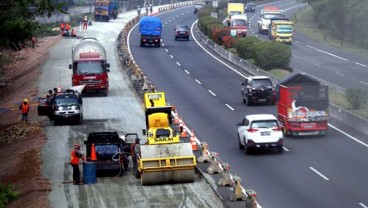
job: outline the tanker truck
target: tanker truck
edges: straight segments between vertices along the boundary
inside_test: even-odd
[[[98,40],[94,38],[82,38],[72,49],[72,64],[69,65],[69,69],[72,69],[72,86],[81,85],[85,85],[83,92],[87,92],[91,91],[98,92],[102,92],[106,97],[108,94],[109,85],[108,74],[110,65],[107,61],[106,50]]]
[[[146,125],[146,129],[143,130],[143,135],[146,135],[147,141],[145,145],[140,145],[134,149],[136,161],[134,172],[136,177],[141,179],[141,184],[146,185],[166,183],[172,183],[193,182],[195,174],[194,169],[196,166],[196,159],[190,143],[185,143],[180,141],[180,135],[171,128],[171,112],[173,107],[166,104],[164,92],[155,92],[153,93],[145,93],[144,98]]]

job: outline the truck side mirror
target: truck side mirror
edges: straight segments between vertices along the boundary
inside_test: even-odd
[[[142,129],[142,133],[145,137],[146,133],[146,129]]]
[[[108,68],[110,67],[110,64],[109,63],[105,63],[105,67]]]
[[[69,64],[69,69],[72,69],[72,64]]]
[[[242,81],[241,86],[244,86],[246,84],[243,82]]]
[[[110,69],[108,68],[105,70],[108,72],[110,72]]]

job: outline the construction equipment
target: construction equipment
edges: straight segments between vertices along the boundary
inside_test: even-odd
[[[143,131],[143,135],[147,136],[147,141],[145,145],[137,145],[134,151],[137,163],[135,172],[137,177],[140,177],[142,185],[169,183],[194,182],[194,169],[196,165],[196,159],[193,153],[191,143],[181,143],[179,134],[171,129],[171,111],[173,107],[166,104],[165,95],[163,92],[155,92],[153,93],[144,93],[145,107],[146,127]]]

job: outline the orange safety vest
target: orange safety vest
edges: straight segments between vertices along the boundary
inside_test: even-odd
[[[78,165],[79,163],[79,156],[77,154],[78,151],[77,150],[73,150],[71,153],[71,159],[70,163],[74,165]]]
[[[68,24],[66,24],[66,28],[64,29],[69,30],[71,29],[71,26]]]
[[[22,103],[22,109],[21,109],[23,114],[25,114],[29,112],[29,105],[27,104]]]

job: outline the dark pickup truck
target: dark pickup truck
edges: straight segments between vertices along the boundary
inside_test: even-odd
[[[112,173],[120,175],[123,168],[128,170],[129,162],[128,157],[130,154],[130,147],[131,143],[126,142],[128,137],[133,137],[134,139],[129,139],[129,141],[133,140],[138,137],[138,135],[134,133],[130,134],[126,134],[124,138],[120,138],[117,132],[111,131],[113,132],[90,132],[87,138],[84,142],[86,149],[86,160],[90,162],[95,162],[96,166],[97,174],[104,172],[105,173]],[[95,154],[92,153],[94,147]]]

